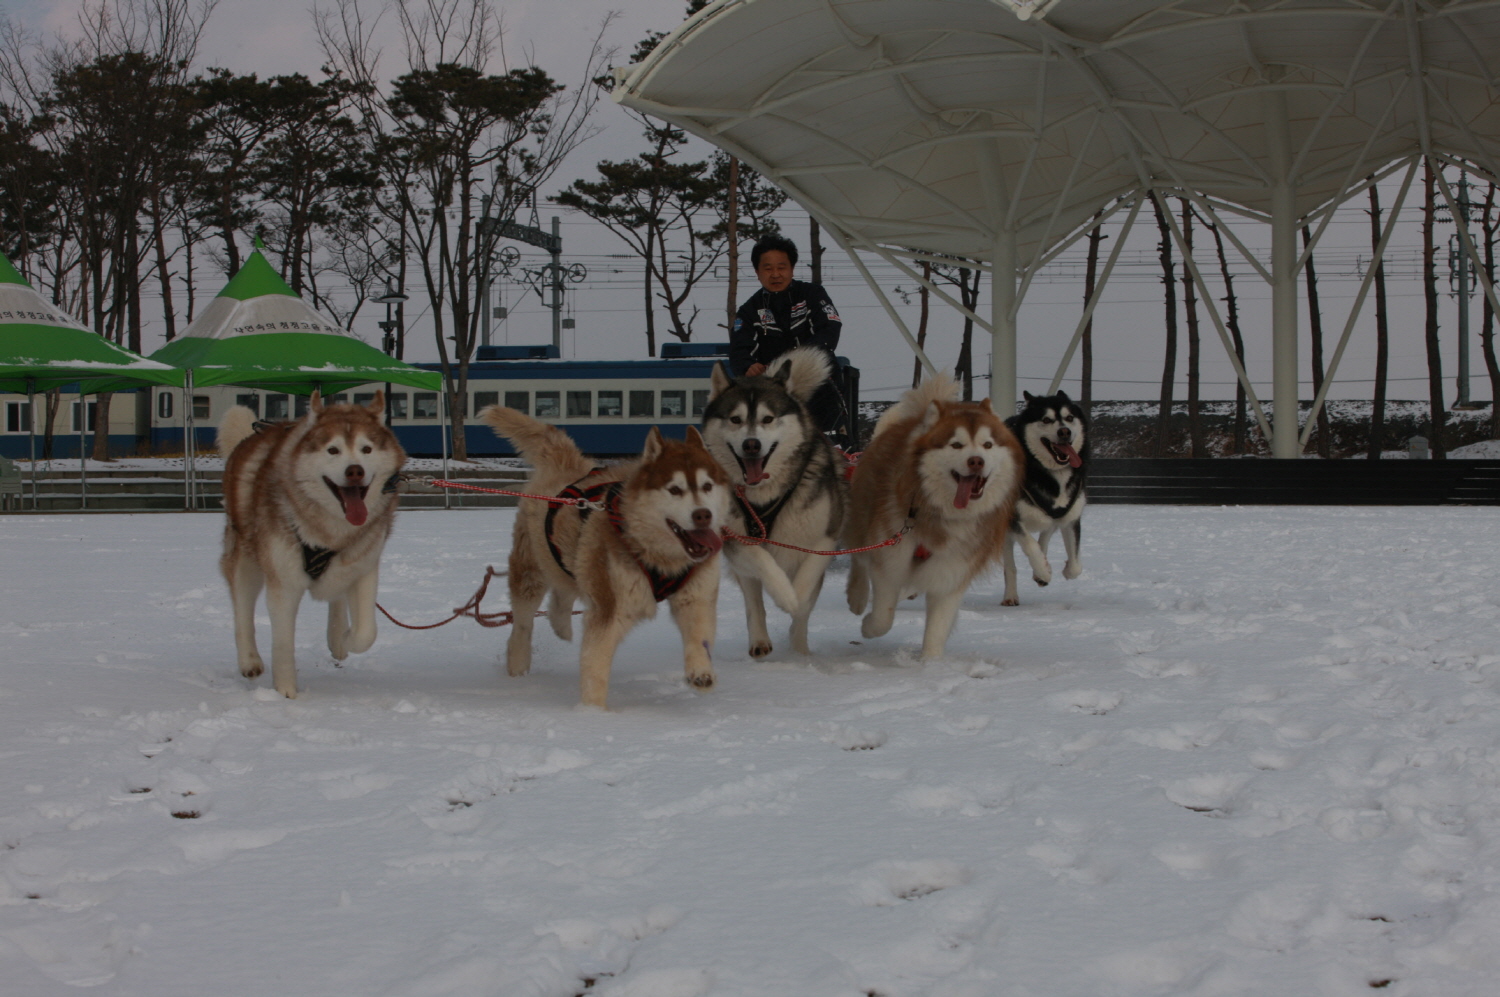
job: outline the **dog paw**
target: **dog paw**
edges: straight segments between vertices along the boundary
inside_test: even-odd
[[[768,641],[758,641],[750,644],[749,652],[752,658],[761,658],[770,654],[773,649],[772,644]]]
[[[690,686],[701,691],[705,691],[713,688],[715,684],[715,675],[711,672],[687,674],[686,679]]]
[[[529,674],[530,668],[529,663],[516,662],[512,661],[507,663],[507,674],[512,677],[520,677]]]
[[[1034,582],[1039,586],[1046,587],[1052,579],[1052,573],[1049,567],[1045,572],[1034,572],[1033,577]]]
[[[252,679],[257,678],[263,674],[264,669],[263,660],[256,656],[256,657],[243,660],[239,663],[239,670],[242,676]]]
[[[338,639],[329,638],[328,646],[331,657],[336,661],[344,661],[349,656],[350,650],[348,642],[348,634]]]
[[[1065,579],[1072,580],[1078,578],[1081,574],[1083,569],[1080,562],[1076,561],[1069,561],[1064,565],[1063,575]]]
[[[1000,605],[1006,607],[1014,607],[1019,605],[1018,597],[1012,596],[1003,599]]]
[[[356,653],[364,653],[372,647],[377,637],[376,628],[372,626],[367,632],[354,632],[347,642],[347,650]]]
[[[277,692],[281,693],[285,698],[294,699],[298,697],[298,690],[294,682],[289,682],[285,683],[276,683],[275,687]]]
[[[866,639],[875,638],[885,635],[890,629],[894,619],[879,620],[874,612],[863,618],[861,629],[862,634]]]

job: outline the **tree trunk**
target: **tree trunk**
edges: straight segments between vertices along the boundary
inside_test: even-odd
[[[728,260],[727,320],[724,328],[732,332],[738,307],[737,295],[738,287],[739,250],[738,227],[738,209],[739,161],[736,157],[729,157],[729,186],[726,216],[726,239]]]
[[[1230,333],[1236,356],[1243,369],[1245,352],[1243,338],[1239,325],[1238,304],[1233,285],[1233,275],[1228,264],[1222,234],[1217,226],[1204,220],[1204,224],[1214,236],[1217,256],[1226,292],[1224,300],[1226,307],[1226,325]],[[1243,383],[1236,376],[1236,392],[1231,453],[1242,454],[1246,452],[1248,431],[1247,394]]]
[[[176,317],[172,289],[172,282],[164,235],[165,222],[162,216],[160,190],[153,192],[153,212],[154,246],[158,276],[162,297],[162,308],[165,330],[165,340],[170,343],[176,336]]]
[[[1091,314],[1081,335],[1081,363],[1079,403],[1087,418],[1092,416],[1093,340],[1093,318]],[[1101,208],[1095,215],[1096,223],[1088,237],[1084,294],[1085,309],[1092,299],[1096,288],[1097,273],[1101,244],[1106,237],[1102,234],[1101,218],[1103,213]]]
[[[1382,260],[1375,261],[1377,269],[1374,276],[1377,348],[1368,459],[1375,460],[1381,459],[1384,449],[1385,416],[1389,353],[1389,331],[1385,274]],[[1379,245],[1382,227],[1377,184],[1369,186],[1372,257]]]
[[[810,217],[810,242],[809,255],[811,282],[821,286],[823,282],[822,275],[822,259],[824,248],[820,241],[820,227],[816,219]]]
[[[1315,397],[1322,388],[1325,376],[1323,349],[1323,332],[1316,273],[1313,256],[1309,251],[1306,266],[1306,294],[1309,312],[1312,382]],[[1329,421],[1325,405],[1319,408],[1316,421],[1317,451],[1320,457],[1327,459],[1331,456]],[[1303,225],[1302,234],[1304,249],[1311,246],[1310,227]]]
[[[925,348],[925,344],[930,314],[930,294],[927,284],[923,283],[919,287],[919,299],[920,305],[917,344],[920,349]],[[920,385],[922,378],[923,370],[920,358],[914,358],[914,367],[912,383],[913,389]],[[924,279],[930,282],[931,276],[931,262],[923,261],[921,265]]]
[[[656,357],[656,334],[654,318],[653,285],[653,262],[655,250],[655,235],[648,231],[647,236],[647,245],[648,251],[645,259],[644,288],[644,301],[646,328],[646,336],[648,344],[648,357]]]
[[[56,418],[61,402],[61,388],[54,388],[44,393],[45,415],[45,421],[43,439],[42,460],[52,460]]]
[[[110,460],[108,446],[111,402],[114,394],[110,392],[102,392],[97,395],[96,423],[93,439],[91,459],[102,463]],[[87,413],[85,408],[79,415],[87,427]],[[187,404],[192,405],[192,398],[188,397]]]
[[[1184,272],[1183,276],[1186,329],[1188,336],[1188,366],[1187,375],[1190,457],[1199,458],[1209,456],[1201,417],[1200,374],[1201,345],[1195,283],[1187,261],[1193,250],[1192,208],[1189,200],[1182,198],[1182,213],[1184,249]]]
[[[973,319],[965,314],[959,355],[955,370],[955,378],[961,379],[963,400],[971,402],[973,389],[972,347],[973,339]],[[979,279],[981,271],[959,268],[960,300],[971,313],[977,305]],[[972,293],[969,282],[971,272],[975,278]]]
[[[1494,339],[1495,316],[1489,295],[1485,294],[1483,298],[1483,320],[1481,328],[1481,346],[1491,385],[1491,420],[1490,435],[1492,439],[1500,439],[1500,364],[1497,360]],[[1487,280],[1493,289],[1495,279],[1495,255],[1496,227],[1493,213],[1496,195],[1496,184],[1492,181],[1488,187],[1482,218],[1482,229],[1484,241],[1484,266]]]
[[[1429,445],[1433,459],[1443,459],[1447,454],[1442,440],[1446,416],[1442,378],[1438,314],[1439,300],[1436,277],[1435,204],[1436,178],[1429,159],[1425,164],[1425,185],[1423,223],[1423,276],[1425,311],[1425,336],[1429,375],[1429,391],[1430,413]]]
[[[1165,329],[1166,337],[1155,445],[1155,456],[1168,457],[1171,445],[1170,421],[1172,415],[1177,345],[1177,328],[1176,281],[1170,228],[1159,199],[1153,193],[1152,202],[1161,238],[1159,249],[1165,304]]]

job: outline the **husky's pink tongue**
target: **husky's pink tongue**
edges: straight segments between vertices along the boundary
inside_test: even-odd
[[[716,553],[722,548],[723,540],[717,531],[709,529],[696,529],[687,532],[687,536],[696,544],[708,551],[707,557]]]
[[[339,488],[346,520],[352,525],[361,526],[367,521],[368,512],[360,486],[346,486]]]
[[[762,458],[743,457],[742,460],[746,485],[754,485],[766,479],[770,476],[763,471],[764,463]]]
[[[1083,462],[1081,457],[1071,445],[1059,443],[1054,445],[1057,451],[1065,458],[1067,462],[1072,468],[1076,469],[1081,467]]]
[[[980,486],[980,478],[977,474],[958,477],[956,493],[954,499],[954,508],[965,509]]]

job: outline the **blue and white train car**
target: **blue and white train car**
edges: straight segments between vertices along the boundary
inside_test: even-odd
[[[665,343],[660,359],[604,361],[558,359],[550,346],[484,346],[471,366],[461,419],[469,456],[513,456],[514,449],[474,416],[490,404],[504,404],[562,428],[591,456],[638,454],[650,426],[659,426],[668,437],[683,438],[687,426],[699,424],[708,401],[712,367],[727,357],[727,344]],[[184,428],[183,393],[177,388],[157,388],[116,395],[111,411],[110,447],[113,454],[182,452]],[[308,397],[230,386],[196,388],[190,402],[200,451],[213,448],[215,428],[229,406],[241,404],[268,420],[292,419],[306,413]],[[388,393],[388,421],[410,455],[433,456],[441,454],[446,395],[396,385]],[[29,416],[24,397],[7,396],[5,428],[0,429],[0,451],[15,458],[26,455]],[[78,418],[76,394],[66,393],[61,416],[56,421],[55,456],[76,456],[76,427]],[[857,411],[858,371],[840,357],[837,375],[848,412]],[[331,396],[329,401],[367,403],[381,385],[373,384]],[[417,364],[428,369],[441,369],[435,364]],[[90,419],[96,405],[90,399]]]

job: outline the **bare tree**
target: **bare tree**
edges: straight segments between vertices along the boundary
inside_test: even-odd
[[[1187,376],[1190,455],[1195,458],[1207,456],[1207,448],[1201,415],[1200,380],[1200,335],[1195,282],[1186,261],[1193,253],[1192,207],[1188,198],[1181,198],[1184,251],[1184,307],[1188,340],[1188,367]]]
[[[1092,416],[1093,386],[1093,318],[1092,313],[1085,325],[1081,338],[1080,404],[1086,416]],[[1102,207],[1094,216],[1095,224],[1088,236],[1088,242],[1083,299],[1086,309],[1095,292],[1101,244],[1108,237],[1102,231]]]
[[[373,136],[411,254],[425,284],[440,361],[448,386],[449,410],[461,417],[467,395],[468,372],[481,329],[477,290],[492,278],[498,245],[520,208],[531,202],[535,191],[550,181],[568,154],[596,131],[587,122],[601,92],[591,81],[567,88],[538,66],[490,71],[499,54],[502,25],[488,0],[395,0],[394,9],[406,56],[406,69],[385,91],[379,87],[378,54],[371,40],[374,24],[363,17],[356,0],[340,0],[318,17],[318,35],[332,66],[362,88],[365,122]],[[596,39],[583,71],[583,81],[596,80],[608,55]],[[467,458],[464,433],[454,438],[454,457]]]
[[[1369,188],[1372,263],[1376,268],[1374,279],[1377,346],[1369,445],[1367,453],[1368,459],[1375,460],[1381,459],[1384,447],[1386,395],[1389,360],[1389,336],[1386,282],[1383,260],[1374,258],[1379,249],[1382,229],[1378,185],[1372,183]]]
[[[1482,351],[1491,385],[1491,416],[1490,435],[1492,439],[1500,439],[1500,364],[1497,360],[1495,344],[1495,314],[1487,293],[1483,297],[1483,316],[1480,335]],[[1493,287],[1495,280],[1495,258],[1496,222],[1494,213],[1496,196],[1496,183],[1491,181],[1488,185],[1481,218],[1481,224],[1484,246],[1484,264],[1487,282]]]
[[[1439,299],[1436,280],[1435,207],[1436,178],[1430,159],[1425,161],[1425,181],[1422,236],[1422,275],[1424,291],[1425,317],[1424,327],[1429,376],[1430,428],[1430,449],[1433,459],[1442,459],[1447,455],[1443,440],[1446,416],[1442,378],[1438,313]]]
[[[1155,457],[1169,456],[1171,442],[1170,423],[1174,401],[1175,369],[1177,346],[1177,320],[1175,264],[1173,254],[1170,227],[1159,197],[1153,192],[1151,196],[1160,236],[1159,253],[1165,302],[1165,350],[1156,430]]]
[[[1314,257],[1311,251],[1311,230],[1305,224],[1302,229],[1303,247],[1308,250],[1305,268],[1305,284],[1309,315],[1312,378],[1312,386],[1315,395],[1322,390],[1325,375],[1322,318]],[[1321,458],[1328,459],[1331,455],[1330,425],[1326,405],[1319,407],[1316,422],[1316,430],[1318,438],[1317,451]]]

